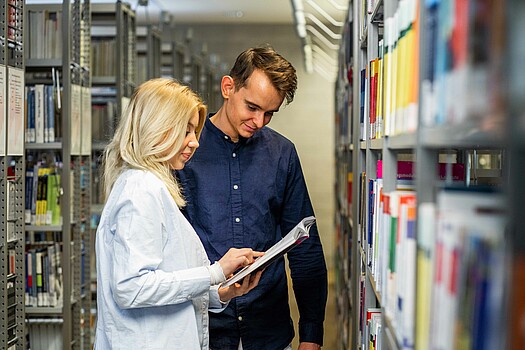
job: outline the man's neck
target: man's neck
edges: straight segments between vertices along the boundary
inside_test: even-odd
[[[227,135],[228,135],[233,142],[238,142],[239,139],[239,135],[233,130],[235,130],[231,125],[222,106],[218,111],[217,113],[210,117],[210,121],[220,130]]]

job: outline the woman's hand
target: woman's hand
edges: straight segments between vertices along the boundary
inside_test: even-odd
[[[260,252],[254,251],[250,248],[230,248],[226,254],[218,261],[222,269],[225,276],[228,277],[240,268],[244,267],[253,263],[255,259],[260,256],[264,255],[264,252]]]
[[[263,271],[260,270],[254,274],[253,273],[243,278],[242,283],[235,283],[227,287],[220,287],[218,291],[220,300],[222,302],[226,302],[235,297],[243,295],[247,293],[258,285],[261,276]]]

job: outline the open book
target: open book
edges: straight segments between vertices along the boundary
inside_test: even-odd
[[[267,266],[299,244],[305,239],[309,237],[309,233],[310,227],[314,224],[316,220],[314,216],[310,216],[301,220],[288,234],[266,251],[264,255],[256,259],[255,262],[247,266],[240,270],[222,284],[223,288],[240,281],[245,277]]]

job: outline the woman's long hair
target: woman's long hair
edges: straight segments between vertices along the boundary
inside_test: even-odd
[[[104,150],[103,161],[103,173],[104,193],[106,200],[118,177],[124,169],[138,169],[150,171],[160,178],[166,185],[170,193],[179,207],[183,207],[185,202],[178,184],[168,163],[171,158],[180,151],[185,138],[188,123],[196,111],[199,115],[199,123],[196,130],[197,138],[202,130],[206,116],[206,108],[199,96],[188,87],[182,85],[175,80],[163,78],[158,78],[147,81],[139,86],[134,93],[128,105],[123,112],[117,129],[111,141]]]

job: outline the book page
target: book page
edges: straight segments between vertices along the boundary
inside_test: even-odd
[[[315,222],[315,217],[311,216],[303,219],[285,236],[279,241],[266,251],[264,255],[256,259],[254,263],[245,267],[224,282],[221,286],[226,287],[240,281],[245,277],[267,266],[309,237],[309,229]]]

